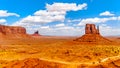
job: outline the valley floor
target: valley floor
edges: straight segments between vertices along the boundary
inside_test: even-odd
[[[94,45],[90,44],[86,45],[77,43],[71,40],[75,39],[75,37],[40,37],[38,38],[31,38],[21,39],[23,38],[15,39],[5,39],[0,41],[1,42],[0,49],[0,66],[6,68],[35,68],[33,67],[38,68],[101,68],[109,68],[110,65],[111,67],[112,68],[120,68],[120,46],[118,43],[120,41],[119,38],[107,37],[110,39],[116,42],[117,44],[101,45]]]

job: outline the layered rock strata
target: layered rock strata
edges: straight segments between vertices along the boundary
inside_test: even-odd
[[[27,32],[26,34],[26,29],[24,27],[16,26],[10,26],[0,25],[0,38],[7,38],[5,39],[10,38],[23,37],[21,38],[28,36]]]

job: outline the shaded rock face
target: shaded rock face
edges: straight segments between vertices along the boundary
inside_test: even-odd
[[[95,24],[86,24],[85,30],[85,34],[99,34],[99,29],[100,28],[96,29]]]
[[[0,33],[4,35],[13,34],[26,34],[26,29],[22,27],[14,26],[8,26],[0,25]]]
[[[33,34],[39,34],[39,32],[37,31]]]
[[[31,35],[33,36],[41,36],[37,30],[36,32],[33,32],[35,33]]]
[[[99,30],[99,26],[96,30],[96,28],[95,24],[86,24],[85,29],[85,34],[83,36],[76,39],[73,41],[77,41],[80,42],[84,44],[91,44],[89,43],[94,44],[111,44],[112,41],[109,40],[100,35]]]

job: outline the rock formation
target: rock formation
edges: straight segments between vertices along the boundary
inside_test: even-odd
[[[16,26],[8,26],[0,25],[0,33],[5,34],[3,35],[14,34],[26,34],[26,29],[22,27]]]
[[[37,30],[36,32],[33,32],[35,33],[31,35],[33,36],[41,36]]]
[[[85,34],[83,36],[76,39],[73,41],[78,41],[79,42],[89,44],[87,43],[91,44],[89,43],[94,44],[106,44],[111,43],[111,41],[101,36],[99,32],[99,26],[96,30],[96,28],[95,24],[86,24],[85,30]]]
[[[86,24],[85,30],[85,34],[99,34],[99,29],[100,28],[96,29],[95,24]]]
[[[17,26],[10,26],[0,25],[0,37],[14,37],[27,36],[26,31],[27,30],[23,27]]]

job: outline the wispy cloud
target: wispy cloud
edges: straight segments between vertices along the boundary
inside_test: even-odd
[[[5,24],[3,23],[8,22],[4,19],[0,19],[0,24]]]
[[[84,25],[88,23],[94,23],[92,24],[100,23],[104,23],[108,21],[117,20],[118,20],[118,17],[114,17],[102,18],[94,17],[96,18],[90,18],[82,19],[80,23],[77,25],[81,26]]]
[[[116,15],[108,11],[106,11],[99,14],[101,16],[112,16]]]
[[[21,16],[16,13],[11,13],[6,10],[0,10],[0,17],[5,17],[12,16],[16,16],[18,17]]]

